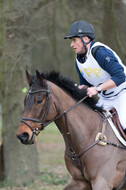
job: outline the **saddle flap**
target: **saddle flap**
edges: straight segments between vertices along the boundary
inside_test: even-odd
[[[118,114],[115,108],[113,108],[110,110],[109,111],[112,115],[112,120],[115,126],[119,132],[121,136],[122,136],[125,141],[126,141],[126,135],[123,130],[123,129],[119,120]]]

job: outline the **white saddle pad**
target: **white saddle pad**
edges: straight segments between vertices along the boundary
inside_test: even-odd
[[[120,142],[125,146],[126,146],[126,141],[124,140],[115,126],[112,120],[112,115],[109,111],[105,110],[105,112],[103,112],[105,116],[106,116],[109,123],[113,131]]]

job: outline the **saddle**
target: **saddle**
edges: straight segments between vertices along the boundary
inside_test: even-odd
[[[109,111],[112,115],[112,120],[117,129],[124,140],[126,141],[126,135],[123,130],[123,129],[119,120],[118,114],[115,108],[113,108],[110,110]]]

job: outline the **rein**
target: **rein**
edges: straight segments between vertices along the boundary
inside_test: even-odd
[[[25,117],[19,118],[19,120],[27,125],[31,130],[33,134],[32,135],[31,142],[34,143],[34,135],[37,135],[37,132],[39,132],[45,129],[45,127],[49,125],[51,123],[55,121],[61,117],[64,116],[65,118],[66,127],[67,131],[67,134],[71,134],[70,133],[68,130],[67,117],[67,113],[69,112],[85,100],[88,96],[86,96],[81,99],[74,105],[72,107],[65,111],[61,114],[57,116],[53,119],[50,121],[46,123],[45,122],[47,116],[49,112],[50,104],[50,99],[52,99],[53,102],[56,110],[58,113],[58,110],[55,102],[51,97],[50,94],[49,83],[47,80],[47,89],[43,89],[32,91],[30,90],[29,89],[27,97],[29,94],[33,94],[41,92],[45,92],[47,93],[47,97],[46,102],[44,106],[44,108],[40,117],[40,120],[38,119],[27,117]],[[32,128],[32,127],[27,121],[37,122],[38,123],[35,129]],[[45,113],[43,120],[41,122],[41,119],[44,113]],[[38,126],[41,125],[42,127],[40,131],[38,127]],[[47,109],[47,111],[45,110]],[[46,111],[46,114],[45,112]]]
[[[51,123],[55,121],[61,117],[64,116],[65,118],[66,125],[67,125],[67,113],[69,112],[81,103],[89,96],[86,96],[81,99],[74,105],[69,109],[63,112],[63,113],[56,117],[52,120],[43,125],[44,128]],[[67,129],[67,134],[71,134],[70,133],[68,130],[68,126],[66,126]],[[56,104],[55,103],[55,105],[56,105]],[[42,130],[43,130],[43,129],[42,128]]]

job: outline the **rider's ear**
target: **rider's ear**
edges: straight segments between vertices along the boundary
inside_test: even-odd
[[[32,79],[32,75],[29,74],[27,70],[26,71],[26,75],[29,86],[31,85]]]
[[[44,79],[41,75],[39,71],[37,69],[36,72],[37,80],[42,84],[43,84],[45,80]]]

